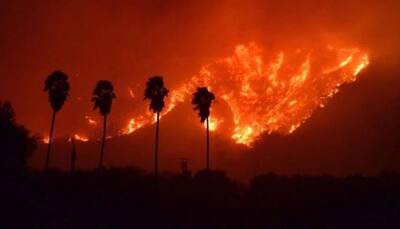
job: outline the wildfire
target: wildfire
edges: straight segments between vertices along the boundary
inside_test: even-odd
[[[362,61],[357,67],[354,73],[354,76],[358,75],[363,69],[369,65],[369,60],[368,55],[364,55],[366,56],[363,56]]]
[[[84,142],[88,142],[89,140],[90,139],[82,135],[74,134],[74,136],[73,136],[75,140]]]
[[[133,132],[138,129],[142,128],[147,123],[145,119],[143,119],[143,116],[139,116],[138,118],[132,118],[129,122],[126,128],[122,132],[122,134],[129,134]]]
[[[222,120],[218,120],[218,119],[213,117],[209,117],[209,130],[211,131],[215,131],[217,128],[220,122],[221,124]],[[207,124],[208,123],[204,122],[204,128],[207,128]]]
[[[128,91],[131,98],[134,99],[135,97],[135,95],[132,89],[130,88],[128,88]]]
[[[42,141],[43,143],[48,144],[50,143],[50,138],[51,137],[47,136],[43,138]]]
[[[72,140],[73,139],[77,141],[86,142],[90,141],[88,140],[90,139],[86,137],[83,135],[75,134],[67,140],[69,141],[67,142],[71,142]]]
[[[355,81],[360,72],[369,65],[369,56],[364,52],[358,49],[337,49],[332,46],[317,48],[310,50],[298,50],[291,52],[263,53],[257,45],[252,43],[248,45],[238,45],[232,56],[220,59],[202,67],[198,74],[194,75],[189,81],[177,89],[172,91],[167,99],[165,108],[160,117],[162,117],[175,108],[177,104],[181,103],[190,98],[194,90],[200,86],[210,87],[215,95],[226,103],[232,112],[234,129],[230,136],[238,143],[250,146],[263,132],[271,133],[275,132],[283,134],[291,134],[308,119],[317,107],[324,107],[328,99],[337,93],[340,85]],[[122,134],[128,134],[146,125],[154,123],[154,114],[148,113],[131,119],[126,128],[122,130]],[[210,120],[210,130],[215,130],[218,125],[218,120],[214,118]]]
[[[97,125],[97,121],[96,121],[91,117],[87,115],[86,114],[85,119],[88,121],[89,125],[90,125],[94,127],[98,126]]]

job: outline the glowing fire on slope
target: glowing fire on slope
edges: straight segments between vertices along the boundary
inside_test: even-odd
[[[90,125],[94,127],[98,126],[97,125],[97,121],[96,121],[90,116],[86,115],[85,118],[89,124]]]
[[[73,137],[69,138],[68,141],[68,142],[72,141],[72,138],[78,141],[84,142],[88,142],[90,139],[87,137],[81,134],[74,134]],[[42,139],[42,142],[46,144],[49,144],[50,140],[51,139],[47,136]],[[53,139],[54,141],[54,138]]]
[[[317,107],[324,107],[328,99],[338,92],[338,88],[341,84],[355,81],[358,75],[369,63],[369,58],[367,54],[358,49],[337,49],[331,46],[310,50],[297,50],[292,53],[280,52],[265,59],[260,48],[254,44],[239,45],[235,48],[235,52],[232,56],[217,60],[210,64],[203,66],[198,74],[192,77],[190,81],[177,89],[170,92],[162,117],[173,109],[177,104],[183,102],[190,97],[195,89],[200,86],[208,86],[216,96],[226,102],[233,114],[234,128],[231,136],[236,142],[250,146],[263,132],[287,134],[293,133],[302,123],[308,119]],[[148,113],[131,119],[126,128],[122,130],[121,134],[129,134],[146,125],[154,123],[154,114]],[[220,121],[213,116],[210,123],[210,130],[216,130]]]
[[[88,142],[89,140],[89,138],[88,138],[83,135],[74,134],[73,138],[78,141],[84,142]],[[71,139],[68,140],[71,141]]]
[[[43,136],[42,141],[43,143],[48,144],[50,143],[50,137],[48,136],[44,137]]]
[[[222,120],[216,119],[218,118],[212,117],[210,115],[209,120],[209,131],[215,131],[220,123],[222,123]],[[207,129],[207,124],[205,121],[203,125],[205,129],[206,127]]]

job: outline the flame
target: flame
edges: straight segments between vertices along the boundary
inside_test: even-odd
[[[354,76],[357,76],[363,69],[369,65],[369,59],[368,55],[364,55],[362,59],[362,61],[357,67],[354,73]]]
[[[97,121],[96,121],[91,117],[87,115],[86,114],[85,118],[88,122],[90,126],[96,127],[98,125]]]
[[[90,139],[82,135],[74,134],[74,136],[73,136],[75,140],[84,142],[88,142],[89,140]]]
[[[254,136],[254,131],[252,127],[251,126],[241,127],[240,128],[239,126],[235,128],[235,132],[232,136],[232,140],[233,138],[237,143],[244,144],[248,144],[248,143],[251,139],[252,136]]]
[[[135,95],[132,89],[128,87],[128,91],[131,98],[134,99],[135,97]]]
[[[220,123],[223,121],[218,119],[214,117],[211,117],[210,115],[209,120],[209,131],[215,131]],[[207,129],[207,124],[205,121],[203,125],[205,129],[206,127]]]
[[[67,140],[69,141],[67,142],[71,142],[72,140],[72,139],[83,142],[88,142],[89,140],[89,138],[81,134],[75,134]]]
[[[128,134],[132,133],[138,129],[142,128],[147,123],[143,116],[139,116],[138,118],[132,118],[129,122],[127,126],[123,131],[122,129],[122,134]]]
[[[166,106],[160,117],[162,117],[171,111],[180,103],[191,97],[196,88],[200,86],[207,86],[215,95],[226,103],[232,112],[234,129],[230,136],[235,142],[249,146],[264,132],[271,133],[291,134],[306,121],[317,107],[324,107],[328,99],[339,91],[338,87],[344,83],[354,82],[361,71],[369,65],[369,55],[358,49],[341,49],[330,46],[308,50],[299,49],[292,52],[284,51],[264,54],[256,44],[252,43],[248,45],[237,45],[234,52],[230,57],[219,59],[200,68],[199,73],[193,76],[189,81],[171,92],[166,102]],[[121,133],[128,134],[147,125],[154,123],[154,114],[148,113],[131,119]],[[210,129],[216,130],[219,120],[212,118],[210,124]]]
[[[50,143],[50,138],[51,137],[47,136],[43,138],[42,141],[43,143],[48,144]]]

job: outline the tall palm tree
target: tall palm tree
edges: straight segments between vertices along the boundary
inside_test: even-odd
[[[69,95],[70,86],[68,82],[68,76],[64,73],[60,71],[55,71],[47,77],[45,81],[45,85],[44,90],[48,92],[50,104],[53,110],[51,125],[49,140],[45,167],[47,171],[49,167],[51,148],[53,141],[53,137],[56,115],[56,113],[61,110],[66,100]]]
[[[168,89],[164,86],[163,77],[159,76],[155,76],[150,78],[149,78],[146,84],[146,88],[144,94],[144,99],[148,99],[151,101],[150,104],[150,110],[151,110],[155,113],[157,118],[156,127],[155,150],[155,155],[154,168],[155,176],[158,176],[158,152],[159,130],[159,121],[160,113],[165,105],[164,100],[164,99],[168,94]]]
[[[103,165],[103,159],[106,136],[107,116],[111,111],[112,104],[112,100],[117,97],[116,96],[114,92],[114,88],[111,82],[109,81],[103,80],[99,80],[93,92],[92,99],[94,103],[94,109],[99,109],[101,115],[103,115],[103,134],[100,152],[99,166],[99,170]]]
[[[209,151],[209,124],[210,108],[212,103],[215,98],[215,95],[209,91],[208,91],[207,87],[200,87],[202,88],[197,88],[197,90],[193,95],[192,103],[194,106],[194,110],[197,110],[201,121],[203,124],[205,120],[206,122],[206,167],[207,171],[210,167],[209,158],[210,149]]]

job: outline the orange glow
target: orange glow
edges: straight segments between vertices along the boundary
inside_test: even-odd
[[[218,119],[214,117],[211,117],[210,115],[209,120],[209,131],[213,131],[217,130],[218,125],[223,121]],[[205,121],[203,125],[205,129],[206,127],[207,129],[207,124]]]
[[[135,94],[134,94],[132,89],[130,88],[128,88],[128,90],[129,94],[132,99],[135,98]]]
[[[239,126],[235,128],[235,132],[232,136],[232,140],[233,138],[237,143],[244,144],[248,144],[248,142],[250,142],[252,137],[254,136],[254,131],[252,127],[248,126],[244,127],[239,127]]]
[[[50,138],[51,137],[47,136],[43,138],[42,141],[43,143],[48,144],[50,143]]]
[[[349,64],[352,60],[352,59],[353,58],[351,54],[347,59],[341,62],[340,63],[339,65],[333,68],[323,71],[323,74],[328,74],[336,71],[344,67]]]
[[[74,134],[74,139],[78,141],[86,142],[90,141],[88,140],[90,139],[82,135]]]
[[[127,129],[122,130],[122,134],[129,134],[142,127],[147,123],[144,119],[143,121],[143,116],[139,116],[137,119],[133,118],[130,120],[126,128]]]
[[[369,59],[368,55],[364,55],[366,56],[363,56],[362,61],[357,67],[355,71],[354,72],[354,76],[358,75],[363,69],[369,65]]]
[[[83,142],[88,142],[89,140],[89,138],[81,134],[74,134],[73,137],[68,139],[68,142],[71,142],[72,140],[72,139]]]
[[[86,117],[85,115],[85,119],[88,121],[89,125],[93,126],[94,127],[98,126],[97,125],[97,121],[96,121],[91,117],[87,115]]]
[[[325,106],[327,100],[339,91],[339,86],[356,80],[359,73],[369,65],[369,56],[364,52],[358,49],[338,49],[331,45],[326,47],[307,50],[299,49],[292,51],[281,51],[276,53],[264,53],[256,44],[252,43],[248,45],[236,45],[233,55],[226,58],[219,59],[200,68],[199,73],[193,76],[190,81],[171,91],[169,96],[166,100],[166,106],[160,117],[163,117],[181,103],[188,99],[196,88],[200,86],[206,86],[212,89],[213,93],[227,104],[233,114],[233,133],[228,133],[228,127],[224,130],[235,142],[249,146],[264,132],[269,133],[291,134],[308,119],[316,108]],[[151,113],[131,119],[122,133],[128,134],[144,126],[154,122],[154,117]],[[213,117],[210,121],[210,130],[222,129],[224,126],[219,127],[219,121]],[[271,58],[266,58],[266,54]]]

